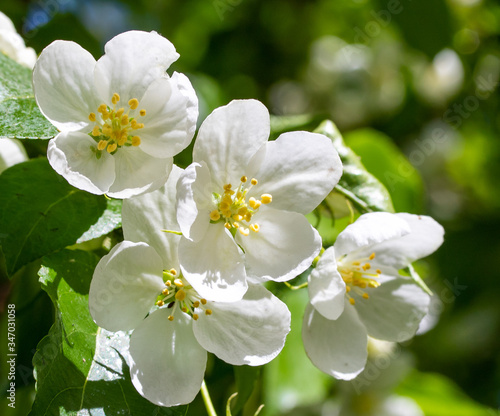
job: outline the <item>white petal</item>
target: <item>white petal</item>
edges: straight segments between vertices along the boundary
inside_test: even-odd
[[[399,238],[382,242],[373,247],[378,262],[398,269],[406,267],[412,262],[429,255],[438,249],[443,242],[444,238],[444,231],[443,227],[430,217],[404,213],[392,214],[407,223],[411,229],[410,233]]]
[[[123,232],[125,240],[137,242],[144,242],[153,247],[163,260],[163,269],[167,270],[174,268],[179,272],[179,266],[177,250],[178,244],[181,237],[175,234],[163,232],[164,229],[175,231],[179,231],[180,229],[177,223],[175,206],[176,200],[176,183],[183,170],[174,165],[166,184],[158,190],[124,200],[122,208],[122,214]]]
[[[308,304],[304,316],[302,331],[302,337],[306,353],[314,365],[322,371],[338,379],[350,380],[357,376],[364,368],[367,358],[367,337],[366,330],[359,320],[353,308],[346,308],[337,320],[328,320],[315,310],[312,305]]]
[[[95,72],[95,82],[103,101],[107,103],[115,92],[127,100],[134,98],[141,100],[150,84],[157,79],[166,76],[166,70],[179,56],[171,42],[155,32],[129,31],[118,35],[105,44],[105,54],[97,61]]]
[[[270,120],[267,108],[257,100],[234,100],[227,105],[214,110],[205,120],[201,126],[193,149],[193,160],[197,162],[205,161],[212,175],[213,180],[219,189],[219,193],[223,192],[222,185],[230,183],[235,186],[240,183],[240,179],[245,173],[245,169],[252,156],[268,139],[270,130]]]
[[[72,185],[78,188],[94,194],[100,194],[107,193],[111,185],[115,179],[115,164],[113,156],[104,151],[101,157],[97,160],[96,153],[90,149],[96,149],[96,142],[87,134],[76,132],[63,132],[58,134],[55,138],[49,141],[47,155],[49,162],[55,171],[61,175]]]
[[[356,302],[354,306],[358,313],[360,319],[367,328],[368,335],[375,338],[389,341],[400,342],[407,340],[414,336],[422,319],[426,313],[430,300],[429,295],[422,291],[412,280],[404,278],[391,278],[387,276],[382,276],[383,282],[379,287],[364,290],[369,295],[369,299],[363,299],[353,291],[349,292]],[[353,305],[346,305],[348,309]]]
[[[161,79],[150,85],[139,107],[146,109],[146,115],[139,119],[146,126],[138,132],[141,138],[141,149],[152,156],[161,157],[172,157],[188,146],[194,136],[198,114],[198,101],[194,90],[188,78],[184,74],[174,73],[171,79]]]
[[[375,212],[361,215],[354,223],[347,226],[339,235],[334,245],[337,257],[338,258],[342,256],[361,249],[373,252],[372,246],[379,243],[390,240],[398,239],[403,236],[410,233],[410,227],[405,221],[390,213],[382,212]]]
[[[205,235],[199,242],[193,242],[185,238],[181,239],[179,246],[179,258],[183,275],[198,293],[203,297],[209,300],[224,302],[232,302],[240,300],[243,296],[247,289],[246,276],[242,253],[230,234],[223,225],[219,224],[210,224]]]
[[[252,223],[257,223],[261,229],[256,233],[251,230],[249,236],[243,236],[238,232],[235,240],[243,247],[245,254],[245,266],[249,275],[277,281],[285,281],[293,278],[308,268],[321,249],[321,238],[318,233],[309,223],[303,215],[293,212],[281,211],[266,207],[261,207],[259,211],[252,219]]]
[[[247,365],[256,366],[265,364],[277,356],[284,346],[286,336],[290,330],[291,315],[286,305],[261,285],[250,285],[242,300],[232,303],[224,303],[208,302],[207,306],[213,311],[211,315],[200,312],[198,320],[193,322],[193,331],[199,343],[208,351],[213,353],[219,358],[232,365]]]
[[[272,194],[272,208],[298,212],[305,214],[311,212],[331,191],[338,181],[342,173],[342,163],[330,139],[323,135],[306,132],[291,132],[280,135],[277,140],[266,143],[251,160],[248,168],[247,175],[256,178],[259,182],[247,195],[258,197],[263,193]]]
[[[153,248],[144,243],[134,243],[125,241],[115,246],[107,255],[101,259],[96,268],[91,283],[89,295],[89,304],[90,312],[94,320],[99,326],[111,331],[128,330],[133,329],[139,325],[154,305],[156,298],[165,287],[162,278],[162,260]]]
[[[184,237],[193,241],[199,241],[205,234],[210,221],[210,213],[215,207],[212,201],[213,186],[211,180],[211,175],[206,165],[203,161],[201,165],[197,163],[193,163],[185,169],[178,181],[177,186],[177,220]]]
[[[173,158],[155,158],[145,153],[138,147],[121,147],[113,157],[115,161],[115,168],[116,178],[109,190],[108,195],[115,198],[126,198],[155,190],[164,185],[172,168],[173,162]]]
[[[309,276],[308,281],[308,288],[310,301],[314,308],[326,318],[332,320],[337,319],[344,310],[344,300],[346,292],[346,286],[337,268],[337,264],[335,258],[336,254],[333,247],[329,247],[323,254],[317,264]]]
[[[91,130],[89,116],[91,112],[96,112],[99,102],[94,86],[93,73],[96,62],[90,53],[74,42],[57,40],[43,50],[34,68],[33,77],[33,83],[36,100],[43,114],[61,131],[75,131],[84,128]]]
[[[10,32],[17,33],[14,25],[11,19],[6,15],[2,12],[0,12],[0,30],[4,30]]]
[[[132,334],[130,342],[130,353],[132,360],[130,368],[132,382],[139,393],[148,400],[160,406],[173,406],[190,403],[200,390],[206,366],[207,354],[205,350],[200,347],[193,334],[190,317],[183,313],[176,314],[173,321],[168,321],[169,309],[162,308],[152,313]]]
[[[9,167],[14,165],[29,160],[25,149],[23,145],[20,140],[14,139],[4,138],[0,140],[0,173]]]

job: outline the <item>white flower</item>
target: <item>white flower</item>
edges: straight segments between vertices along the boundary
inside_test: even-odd
[[[399,275],[398,271],[411,263],[432,253],[443,243],[444,229],[430,217],[403,213],[393,214],[380,212],[365,214],[340,233],[334,245],[325,251],[309,278],[309,289],[310,303],[306,308],[302,332],[304,346],[311,361],[324,372],[340,379],[352,379],[363,370],[367,357],[367,336],[388,341],[401,342],[413,337],[427,309],[430,297],[410,279]]]
[[[276,141],[267,141],[270,129],[269,113],[263,104],[254,100],[239,100],[215,110],[201,125],[194,147],[192,164],[185,170],[178,183],[178,221],[184,237],[180,242],[179,251],[181,270],[186,278],[200,294],[208,299],[225,301],[241,299],[247,288],[247,277],[254,281],[270,280],[286,281],[303,272],[310,264],[321,248],[321,237],[302,215],[312,211],[328,194],[337,182],[342,172],[341,161],[330,140],[322,135],[306,132],[283,133]]]
[[[55,41],[42,52],[35,66],[33,80],[36,100],[42,112],[61,132],[49,143],[48,156],[51,166],[75,187],[97,194],[105,193],[115,198],[124,198],[157,189],[165,183],[173,162],[172,157],[188,145],[194,134],[198,112],[196,95],[187,77],[176,72],[170,78],[165,71],[179,56],[171,42],[154,32],[129,31],[116,36],[105,45],[105,54],[96,62],[91,54],[75,43],[66,41]]]
[[[166,226],[174,230],[179,229],[175,220],[175,184],[182,170],[174,166],[166,185],[159,190],[124,201],[122,215],[125,241],[114,247],[97,265],[90,288],[89,303],[91,315],[99,326],[112,331],[133,330],[130,343],[131,362],[130,367],[132,382],[141,395],[152,402],[162,406],[172,406],[191,402],[199,391],[204,375],[208,351],[232,365],[262,365],[273,359],[281,350],[290,327],[290,313],[285,304],[260,285],[251,285],[243,299],[237,302],[211,302],[200,296],[178,271],[177,248],[180,236],[160,231]]]
[[[37,58],[36,53],[33,48],[25,46],[25,42],[17,32],[11,20],[4,13],[0,12],[0,51],[18,63],[31,69],[34,65]]]
[[[9,167],[14,165],[29,160],[25,149],[20,140],[4,138],[0,140],[0,173]]]

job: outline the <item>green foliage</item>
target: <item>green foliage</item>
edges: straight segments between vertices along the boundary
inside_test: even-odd
[[[41,113],[36,103],[32,87],[32,79],[31,70],[17,63],[0,52],[0,138],[45,139],[52,138],[57,134],[57,130]]]
[[[10,167],[0,175],[0,214],[1,246],[5,259],[7,273],[11,276],[24,265],[45,255],[75,243],[78,238],[94,224],[105,211],[106,205],[104,197],[90,194],[72,187],[63,178],[53,171],[46,159],[35,159]]]
[[[260,376],[261,371],[261,367],[243,366],[234,366],[234,370],[236,382],[236,387],[238,395],[236,397],[233,401],[232,410],[232,415],[238,415],[243,409],[243,408],[250,397],[254,389],[256,383]]]
[[[311,363],[305,353],[302,341],[301,332],[303,313],[308,300],[307,290],[298,290],[294,291],[287,291],[281,299],[287,304],[292,316],[291,331],[287,337],[285,345],[281,353],[265,367],[264,372],[263,389],[265,406],[261,413],[268,416],[280,414],[296,406],[306,406],[322,402],[327,397],[329,388],[332,382],[332,378],[324,374]]]
[[[56,320],[48,335],[40,342],[33,360],[37,385],[37,394],[30,416],[47,415],[66,415],[75,416],[83,411],[90,414],[99,408],[100,414],[112,416],[122,414],[141,416],[145,414],[172,416],[186,415],[187,406],[175,408],[159,408],[140,396],[131,383],[128,366],[125,358],[129,340],[128,334],[122,332],[110,333],[97,327],[90,315],[88,307],[88,294],[93,271],[99,259],[94,254],[77,250],[64,250],[44,258],[39,274],[42,287],[50,296],[56,309]]]
[[[101,216],[96,223],[91,226],[76,242],[80,243],[94,239],[105,235],[121,226],[121,216],[122,200],[114,199],[106,199],[106,208]]]
[[[415,400],[424,412],[426,416],[491,416],[497,414],[494,410],[482,406],[475,402],[462,392],[452,381],[445,377],[438,374],[426,373],[420,373],[414,370],[401,384],[395,391],[399,394],[410,397]]]
[[[394,212],[389,193],[381,183],[370,173],[366,169],[361,162],[359,157],[348,147],[345,144],[340,133],[334,123],[328,120],[324,122],[314,131],[325,135],[331,139],[343,163],[343,174],[335,190],[351,201],[360,212],[383,211]]]
[[[360,158],[366,169],[382,183],[390,193],[396,212],[422,213],[423,209],[423,185],[422,180],[418,172],[411,164],[405,156],[389,137],[384,134],[373,129],[366,128],[352,131],[345,134],[345,139],[346,143]]]

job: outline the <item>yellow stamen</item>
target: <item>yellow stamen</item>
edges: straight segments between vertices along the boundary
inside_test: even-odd
[[[113,152],[117,149],[117,144],[115,143],[111,143],[113,144],[109,144],[107,148],[108,153],[112,153]]]
[[[184,285],[185,284],[181,281],[183,280],[177,279],[176,280],[175,278],[174,283],[178,288],[182,288]]]
[[[243,236],[248,236],[250,232],[248,228],[242,227],[241,228],[240,226],[239,231]]]
[[[100,140],[97,146],[97,149],[102,151],[103,150],[105,149],[107,145],[107,141],[105,140]]]
[[[136,98],[133,98],[128,101],[128,104],[132,110],[134,110],[138,108],[139,102]]]
[[[218,221],[220,218],[220,214],[218,210],[215,210],[210,213],[210,219],[213,221]]]
[[[365,299],[369,299],[369,295],[367,293],[363,293],[362,297]]]
[[[173,268],[168,271],[174,276],[178,274],[177,273],[176,269]]]
[[[129,124],[129,119],[127,114],[124,114],[121,118],[121,124],[125,126],[125,125]]]
[[[368,263],[367,263],[362,266],[362,267],[364,271],[369,270],[371,267],[372,266]]]
[[[195,301],[194,303],[193,301],[193,306],[194,308],[198,308],[200,306],[200,302],[199,301]]]
[[[118,93],[114,93],[111,100],[113,104],[116,104],[120,99],[120,97]]]
[[[170,292],[169,291],[166,287],[164,290],[163,288],[162,294],[165,296],[169,295]]]
[[[243,184],[244,183],[247,181],[247,177],[246,176],[242,176],[240,180]]]
[[[224,225],[225,227],[226,228],[230,230],[232,228],[230,224],[226,222]]]
[[[259,225],[255,223],[256,224],[252,224],[248,227],[253,231],[257,233],[258,232],[259,232],[260,227]]]
[[[141,142],[141,140],[139,136],[133,136],[131,140],[132,144],[132,146],[139,146]]]
[[[251,184],[253,185],[257,185],[258,181],[257,179],[253,178],[251,180]]]
[[[141,115],[139,116],[144,116],[146,115],[146,111],[145,109],[141,109],[139,113]]]
[[[212,314],[212,310],[210,309],[206,309],[205,312],[206,315],[211,315]]]
[[[194,320],[198,320],[199,316],[198,314],[194,313],[192,316]]]
[[[156,303],[156,305],[160,307],[164,306],[164,302],[162,300],[158,300]]]
[[[349,301],[351,305],[354,305],[355,303],[355,299],[353,298],[349,298]]]
[[[272,202],[272,195],[270,194],[262,194],[261,196],[261,200],[263,204],[268,204]]]
[[[179,301],[183,301],[186,297],[186,292],[182,289],[181,289],[177,291],[175,295],[175,299]]]
[[[232,218],[236,221],[240,221],[244,218],[241,215],[237,214],[233,215]]]
[[[207,300],[203,298],[201,299],[200,300],[201,304],[205,305],[207,302]]]
[[[102,104],[99,106],[97,111],[103,114],[106,113],[107,113],[107,108],[106,104]]]
[[[96,114],[92,112],[88,115],[90,116],[88,117],[91,122],[95,122],[96,120]]]
[[[375,253],[372,253],[369,257],[370,260],[373,260],[375,257]]]
[[[98,136],[100,135],[100,131],[99,126],[95,125],[92,131],[92,135],[97,137]]]
[[[116,115],[115,113],[116,118],[121,118],[125,110],[123,109],[125,108],[120,108],[116,113]]]
[[[376,273],[380,275],[382,273],[380,269],[378,269],[377,268]]]
[[[173,321],[174,320],[174,316],[172,315],[171,314],[168,318],[169,321]]]

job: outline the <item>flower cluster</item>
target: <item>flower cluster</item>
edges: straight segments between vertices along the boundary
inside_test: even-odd
[[[329,137],[304,131],[287,132],[270,142],[270,117],[265,105],[255,100],[236,100],[213,111],[201,124],[193,149],[193,162],[185,170],[173,165],[173,156],[188,146],[194,134],[198,112],[196,95],[187,77],[181,74],[167,75],[166,70],[179,56],[170,42],[155,32],[130,31],[117,36],[106,44],[105,53],[98,61],[74,42],[57,41],[48,46],[40,56],[33,71],[34,94],[42,112],[60,131],[48,146],[48,161],[70,184],[89,192],[124,199],[122,212],[123,240],[98,262],[90,288],[89,309],[96,324],[110,331],[132,331],[129,351],[131,379],[139,394],[162,407],[190,403],[202,386],[208,351],[231,365],[264,365],[280,353],[290,328],[291,315],[286,305],[266,287],[266,282],[287,282],[315,265],[308,279],[310,301],[305,310],[302,333],[306,354],[319,369],[337,378],[352,379],[362,371],[367,359],[367,337],[398,342],[412,338],[428,308],[429,296],[399,270],[436,250],[443,241],[443,228],[429,217],[406,214],[366,213],[342,231],[334,244],[317,259],[322,250],[322,238],[306,217],[330,194],[342,175],[342,163]]]

